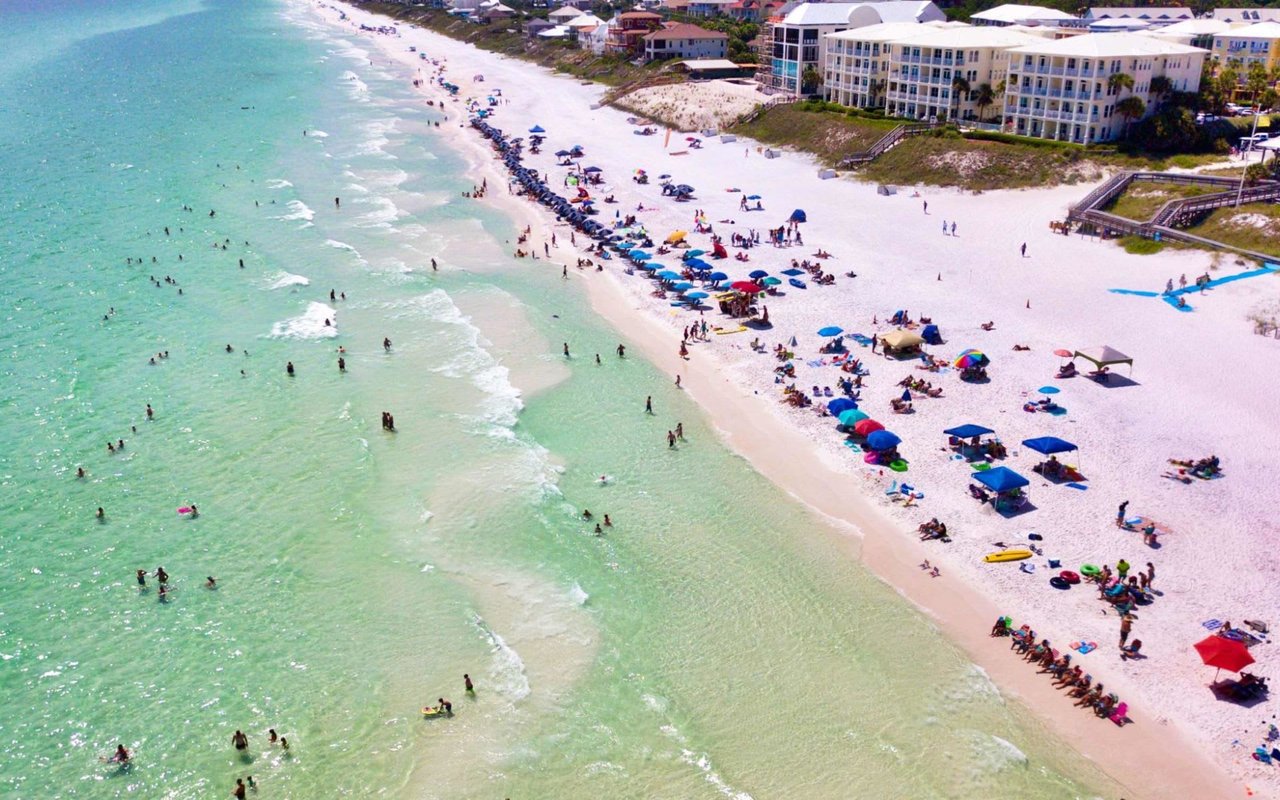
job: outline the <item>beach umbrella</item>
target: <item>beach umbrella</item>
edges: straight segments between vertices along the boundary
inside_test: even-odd
[[[559,150],[561,151],[556,151],[555,155],[558,157],[562,157],[570,155],[569,151],[565,150]]]
[[[869,415],[865,412],[856,408],[847,409],[839,413],[838,418],[841,425],[845,427],[854,427],[861,422],[869,419]]]
[[[687,251],[684,255],[684,258],[688,259],[697,257],[705,254],[707,252],[702,249],[696,249],[696,248]]]
[[[817,335],[824,337],[835,337],[840,335],[843,333],[843,329],[837,326],[827,326],[818,330]]]
[[[635,243],[631,242],[621,242],[616,245],[616,248],[621,251],[624,251],[632,249],[635,247]]]
[[[1041,386],[1037,391],[1043,394],[1049,395],[1056,394],[1060,392],[1060,388],[1053,386]]]
[[[767,286],[776,286],[782,283],[780,279],[770,276],[769,276],[762,279],[761,283]]]
[[[918,334],[911,331],[901,330],[895,330],[883,335],[880,340],[885,344],[894,349],[900,349],[914,346],[918,346],[924,343],[924,339]]]
[[[760,279],[765,277],[769,274],[766,270],[758,269],[749,273],[749,277],[753,279]]]
[[[603,171],[601,168],[594,166],[589,166],[582,171],[585,173],[600,173]]]
[[[749,281],[736,281],[731,284],[731,288],[737,291],[748,294],[753,294],[761,292],[762,288],[759,285]]]
[[[782,274],[794,277],[804,274],[803,270],[796,268],[788,268],[790,269],[783,270]]]
[[[667,179],[671,178],[671,174],[663,174],[658,177],[661,179]]]
[[[1074,451],[1078,449],[1076,445],[1060,438],[1051,436],[1042,437],[1024,440],[1022,444],[1029,448],[1045,455]]]
[[[870,433],[867,437],[867,446],[874,451],[880,451],[887,450],[896,446],[901,443],[900,437],[887,430],[878,430]]]
[[[663,270],[654,274],[659,278],[665,280],[677,281],[683,276],[671,270]]]
[[[795,348],[798,344],[796,337],[793,335],[790,340],[789,345],[790,346]]]
[[[989,359],[982,353],[976,350],[969,349],[965,351],[955,360],[954,364],[955,368],[966,369],[973,367],[983,367],[990,363]]]
[[[753,195],[748,195],[746,199],[751,200],[757,200],[762,199],[760,195],[756,194],[751,194]]]
[[[727,280],[729,276],[725,273],[717,271],[718,272],[712,272],[708,277],[709,280],[716,282],[724,280]]]
[[[694,268],[704,270],[708,270],[712,269],[712,265],[698,258],[695,258],[686,260],[686,264]]]
[[[858,408],[857,403],[849,397],[840,397],[827,402],[826,406],[828,413],[838,417],[844,411]]]
[[[639,262],[636,265],[637,268],[648,271],[652,271],[662,266],[661,265],[651,261]]]
[[[1053,355],[1065,358],[1070,358],[1073,356],[1073,352],[1069,350],[1063,349],[1057,349],[1053,351]]]
[[[694,284],[686,281],[682,281],[673,285],[673,290],[680,292],[684,292],[690,289],[694,288]]]
[[[687,232],[682,230],[677,230],[668,235],[665,240],[666,243],[673,244],[683,241],[687,236]]]
[[[540,125],[536,125],[529,129],[529,133],[545,133],[545,129],[543,129]]]
[[[691,292],[686,292],[684,296],[688,299],[693,300],[700,300],[709,297],[707,293],[699,291],[693,291]]]
[[[884,429],[883,425],[877,421],[868,418],[857,422],[854,428],[854,432],[860,436],[868,436],[870,433]]]
[[[1216,635],[1212,635],[1192,646],[1201,656],[1204,665],[1213,666],[1219,670],[1224,669],[1233,672],[1237,672],[1255,661],[1244,642]]]
[[[628,253],[628,257],[636,261],[647,261],[652,259],[652,256],[646,252],[637,249],[633,249]]]

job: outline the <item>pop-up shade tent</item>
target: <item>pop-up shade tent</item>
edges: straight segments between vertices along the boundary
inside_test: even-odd
[[[995,492],[1004,492],[1028,486],[1029,482],[1026,478],[1006,467],[1001,466],[987,470],[973,473],[971,477]]]
[[[795,223],[802,223],[807,222],[807,214],[801,209],[795,209],[792,213],[788,221]]]
[[[1076,350],[1073,357],[1083,358],[1095,364],[1097,368],[1119,364],[1128,364],[1132,371],[1133,359],[1119,351],[1106,345],[1096,347]]]
[[[930,324],[923,327],[921,334],[922,338],[929,344],[938,345],[944,343],[937,325]]]
[[[966,424],[944,430],[943,433],[952,436],[963,439],[994,433],[994,430],[975,424]]]
[[[1049,455],[1078,450],[1078,447],[1074,444],[1057,437],[1050,436],[1042,437],[1024,440],[1022,444],[1029,448],[1045,455]]]
[[[902,330],[894,330],[880,337],[881,342],[896,350],[920,345],[924,342],[923,338],[914,332]]]

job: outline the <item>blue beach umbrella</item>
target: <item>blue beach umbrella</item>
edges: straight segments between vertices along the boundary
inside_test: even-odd
[[[838,417],[842,412],[857,408],[856,402],[847,397],[840,397],[827,402],[826,406],[828,413]]]
[[[1048,395],[1056,394],[1060,392],[1060,388],[1053,386],[1043,386],[1038,389],[1038,392]]]
[[[648,262],[641,262],[636,264],[636,267],[641,270],[652,271],[658,268],[660,265],[655,262],[650,261]]]
[[[694,288],[694,284],[686,281],[682,281],[673,285],[673,290],[680,292],[685,292],[690,289]]]
[[[835,337],[840,335],[843,333],[843,329],[837,326],[827,326],[818,330],[817,335],[824,337]]]
[[[751,200],[757,200],[762,199],[760,195],[757,194],[747,195],[746,199]]]
[[[652,259],[651,255],[645,252],[633,249],[629,252],[628,257],[636,261],[648,261]]]
[[[692,258],[703,255],[707,251],[700,249],[694,249],[687,251],[684,255],[685,260]]]
[[[757,269],[749,273],[749,277],[753,279],[758,279],[766,277],[768,275],[767,271],[761,269]]]
[[[718,272],[712,272],[708,277],[709,280],[716,282],[727,280],[729,276],[722,272],[716,271]]]
[[[686,299],[695,300],[700,300],[709,297],[707,293],[699,291],[693,291],[691,292],[686,292],[684,296]]]
[[[656,273],[656,277],[665,280],[678,281],[682,277],[680,274],[670,270],[664,270]]]
[[[875,451],[880,451],[887,450],[896,446],[901,443],[901,439],[895,434],[887,430],[877,430],[869,434],[866,440],[868,448]]]
[[[909,389],[905,389],[900,398],[902,402],[910,402],[912,399]]]
[[[623,251],[632,249],[635,247],[635,243],[631,242],[621,242],[616,245],[617,249]]]

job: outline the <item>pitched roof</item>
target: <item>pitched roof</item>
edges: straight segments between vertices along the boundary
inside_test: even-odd
[[[1002,27],[980,26],[976,27],[972,27],[924,30],[914,35],[909,35],[894,43],[903,45],[929,47],[981,48],[985,47],[1010,48],[1043,41],[1043,37],[1037,36],[1020,31]]]
[[[1231,38],[1280,39],[1280,22],[1269,22],[1261,22],[1232,30],[1219,34],[1225,38]]]
[[[866,3],[879,17],[881,23],[904,22],[920,22],[930,18],[940,20],[945,19],[945,15],[934,4],[931,0],[882,0],[878,2]]]
[[[782,23],[792,25],[835,25],[848,23],[850,14],[863,3],[854,3],[824,2],[822,3],[803,3],[791,10],[784,18]]]
[[[1213,10],[1213,19],[1230,22],[1244,22],[1275,21],[1280,20],[1280,9],[1272,8],[1218,8]]]
[[[677,23],[665,28],[657,30],[643,37],[647,41],[682,39],[693,40],[728,39],[728,35],[722,32],[710,31],[689,23]]]
[[[1196,54],[1205,54],[1206,50],[1140,34],[1139,33],[1092,33],[1056,40],[1047,40],[1011,49],[1016,53],[1106,58],[1111,57]]]
[[[1027,20],[1043,20],[1076,19],[1073,15],[1059,10],[1040,6],[1033,6],[1014,4],[1003,4],[972,15],[973,19],[1012,23]]]
[[[1125,18],[1141,19],[1154,22],[1163,20],[1176,21],[1193,18],[1194,16],[1190,9],[1181,7],[1103,7],[1089,9],[1085,16],[1086,19]]]

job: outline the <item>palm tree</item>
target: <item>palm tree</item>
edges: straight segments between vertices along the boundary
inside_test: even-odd
[[[801,90],[803,94],[815,94],[823,82],[822,74],[812,65],[807,65],[801,75]]]
[[[1126,138],[1129,134],[1133,121],[1141,118],[1146,113],[1146,104],[1138,96],[1132,95],[1119,101],[1115,107],[1116,113],[1120,114],[1126,123]]]
[[[1270,76],[1265,66],[1258,62],[1254,62],[1249,66],[1246,77],[1245,87],[1250,93],[1251,99],[1254,103],[1262,92],[1269,88],[1269,80]]]
[[[1153,97],[1162,98],[1172,91],[1173,85],[1171,81],[1168,77],[1162,75],[1158,75],[1151,78],[1149,85],[1149,92]]]
[[[1123,72],[1114,73],[1108,77],[1107,82],[1109,92],[1118,94],[1121,90],[1132,90],[1134,83],[1133,77]]]
[[[952,105],[957,111],[964,95],[968,94],[971,89],[969,82],[962,76],[958,74],[954,76],[951,83],[952,95]]]
[[[975,102],[978,110],[979,122],[986,116],[984,111],[994,104],[996,97],[992,86],[988,83],[979,84],[976,95]]]

